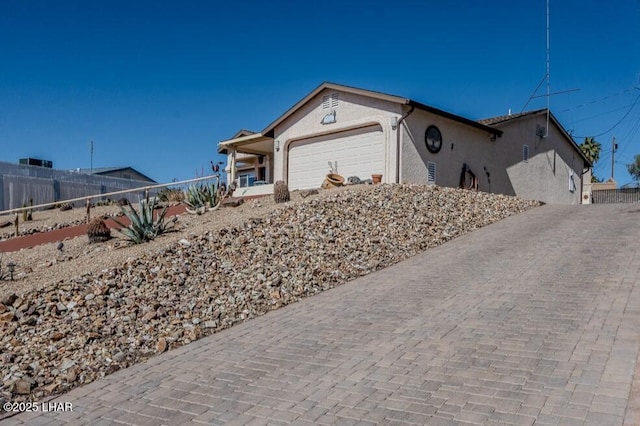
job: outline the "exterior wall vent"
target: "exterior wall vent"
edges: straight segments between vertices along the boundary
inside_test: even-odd
[[[334,93],[332,94],[323,96],[323,104],[322,108],[325,109],[334,108],[338,106],[338,99],[339,101],[338,93]]]
[[[529,158],[529,146],[527,145],[523,145],[523,162],[528,162]]]
[[[427,173],[428,171],[427,179],[427,183],[430,184],[435,184],[436,180],[436,163],[434,162],[429,161],[428,163],[427,161]]]

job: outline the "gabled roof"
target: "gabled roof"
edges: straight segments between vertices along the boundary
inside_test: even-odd
[[[546,108],[514,114],[500,116],[479,120],[479,123],[491,126],[498,126],[505,123],[523,119],[525,118],[538,116],[544,114],[546,115],[548,110]],[[549,119],[559,128],[561,132],[573,147],[590,167],[592,164],[585,155],[573,138],[564,128],[551,112],[549,110]]]
[[[79,173],[94,174],[99,175],[114,172],[121,171],[130,170],[138,174],[146,179],[151,182],[157,182],[135,169],[129,166],[124,167],[105,167],[89,169],[79,169]]]
[[[237,133],[233,135],[231,139],[235,139],[244,136],[252,135],[257,133],[246,129],[242,129],[237,132]]]
[[[511,114],[478,120],[480,123],[491,126],[515,119],[527,116],[532,116],[537,115],[542,112],[546,112],[546,109],[540,109],[538,110],[523,112],[515,114]]]
[[[266,136],[273,137],[273,132],[276,127],[325,89],[334,90],[345,92],[401,104],[410,106],[444,117],[490,133],[498,136],[502,136],[502,131],[478,122],[440,110],[410,99],[380,92],[362,89],[329,82],[324,82],[297,103],[265,128],[261,133]]]

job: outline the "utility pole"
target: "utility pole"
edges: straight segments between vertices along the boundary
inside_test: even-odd
[[[614,170],[615,158],[614,160],[615,153],[617,150],[617,143],[616,145],[615,140],[616,140],[615,135],[612,139],[612,154],[611,159],[612,157],[611,164],[611,179],[613,182],[614,178]]]
[[[90,143],[90,152],[91,156],[90,165],[90,172],[92,175],[93,167],[93,161],[94,145],[92,140]]]

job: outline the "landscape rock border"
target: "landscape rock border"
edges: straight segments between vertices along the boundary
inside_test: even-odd
[[[388,266],[470,231],[540,204],[500,195],[421,185],[379,185],[369,191],[342,191],[323,198],[310,197],[299,203],[282,204],[264,216],[252,218],[241,225],[195,235],[152,253],[148,253],[97,273],[84,275],[59,283],[52,283],[21,295],[6,295],[0,301],[0,374],[2,378],[0,401],[33,401],[64,392],[141,361],[153,355],[191,342],[202,337]]]

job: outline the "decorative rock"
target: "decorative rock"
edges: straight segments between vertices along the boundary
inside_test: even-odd
[[[316,195],[319,193],[318,189],[308,189],[310,190],[305,190],[299,191],[299,193],[302,198],[306,198],[311,195]]]
[[[27,381],[23,379],[18,379],[13,385],[13,393],[20,395],[26,395],[30,394],[31,390],[31,384]]]
[[[64,358],[59,368],[60,371],[64,371],[63,372],[76,365],[76,363],[75,361],[68,358]]]
[[[193,235],[158,252],[127,260],[99,273],[84,275],[25,293],[17,304],[17,295],[8,295],[0,299],[0,398],[4,395],[14,401],[36,400],[96,379],[140,360],[153,353],[161,353],[227,327],[393,264],[464,233],[535,206],[536,203],[503,196],[430,186],[383,184],[321,193],[317,196],[281,205],[262,217],[253,217],[245,223],[200,235]],[[37,382],[27,383],[32,393],[14,393],[16,381],[29,376],[37,377]],[[231,199],[230,204],[240,203],[242,199]]]
[[[2,314],[0,314],[0,323],[12,321],[14,317],[14,313],[10,311]]]
[[[51,338],[54,341],[58,341],[64,338],[65,336],[65,334],[61,332],[57,331],[55,332],[54,332]]]
[[[0,298],[0,303],[7,306],[11,306],[18,297],[15,293],[11,293],[1,297]]]
[[[238,207],[244,203],[244,199],[243,198],[235,197],[231,197],[224,199],[221,203],[221,207]]]
[[[167,342],[165,338],[159,338],[156,344],[156,350],[159,354],[160,353],[164,352],[167,348]]]

